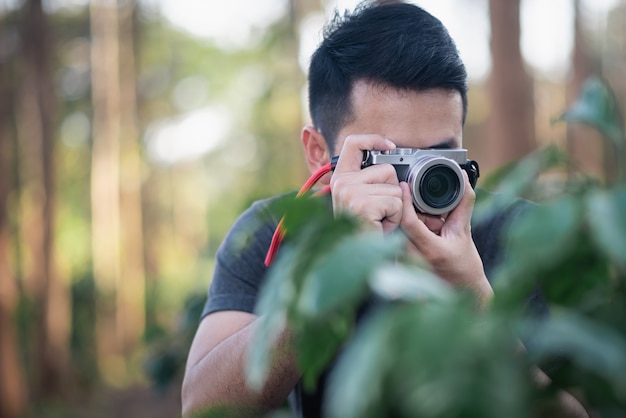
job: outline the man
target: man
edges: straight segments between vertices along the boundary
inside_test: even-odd
[[[333,211],[351,213],[362,219],[364,224],[383,233],[400,228],[408,238],[408,250],[428,260],[440,277],[456,286],[472,289],[482,303],[488,303],[493,293],[487,275],[500,257],[499,230],[518,212],[515,207],[472,232],[470,223],[475,195],[465,176],[465,193],[459,205],[449,213],[435,216],[416,213],[407,184],[399,181],[392,165],[382,164],[360,169],[364,150],[391,150],[397,147],[453,149],[462,147],[462,131],[467,109],[467,74],[454,43],[441,22],[417,6],[390,1],[362,5],[351,15],[339,16],[327,27],[324,40],[313,55],[309,70],[309,105],[313,126],[305,126],[301,136],[309,168],[313,173],[339,154],[334,174],[321,180],[331,186]],[[298,389],[299,376],[287,330],[275,347],[276,360],[261,393],[248,390],[245,383],[245,361],[257,324],[254,308],[259,287],[265,273],[264,260],[278,219],[258,226],[258,219],[267,219],[269,200],[256,203],[236,222],[217,254],[216,266],[203,316],[190,350],[182,393],[184,416],[210,406],[236,406],[244,416],[270,410],[283,404],[291,391],[294,409],[299,417],[320,416],[320,393],[309,396]],[[242,250],[236,243],[246,233],[251,242]]]

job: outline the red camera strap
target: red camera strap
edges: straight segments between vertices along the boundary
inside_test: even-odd
[[[277,254],[286,232],[284,225],[284,217],[283,215],[274,233],[265,260],[265,266],[269,267],[274,260]],[[306,181],[297,194],[296,199],[307,193],[324,175],[332,171],[334,164],[328,163],[319,169]],[[321,195],[330,193],[330,185],[326,185],[315,193],[315,195]]]

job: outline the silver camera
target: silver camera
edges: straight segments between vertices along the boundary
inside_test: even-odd
[[[393,164],[399,180],[407,182],[411,190],[413,203],[417,210],[426,214],[439,215],[450,211],[458,205],[465,191],[465,185],[461,169],[466,170],[471,186],[475,187],[479,174],[479,166],[475,161],[467,159],[467,149],[429,149],[397,148],[393,150],[379,151],[364,151],[362,168],[379,164]]]

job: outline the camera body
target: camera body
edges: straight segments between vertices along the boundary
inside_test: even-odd
[[[379,164],[391,164],[395,168],[399,181],[406,181],[410,188],[414,206],[420,212],[433,215],[439,215],[451,211],[459,204],[465,191],[465,184],[461,170],[466,170],[471,186],[475,187],[479,174],[479,166],[475,161],[467,159],[467,149],[429,149],[397,148],[393,150],[377,151],[364,151],[362,168]]]

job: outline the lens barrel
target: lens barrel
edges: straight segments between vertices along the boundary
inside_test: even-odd
[[[460,166],[454,160],[439,156],[425,156],[416,160],[409,169],[407,180],[412,192],[414,205],[420,211],[424,213],[436,215],[442,214],[450,211],[456,207],[462,198],[464,191],[464,181]]]

